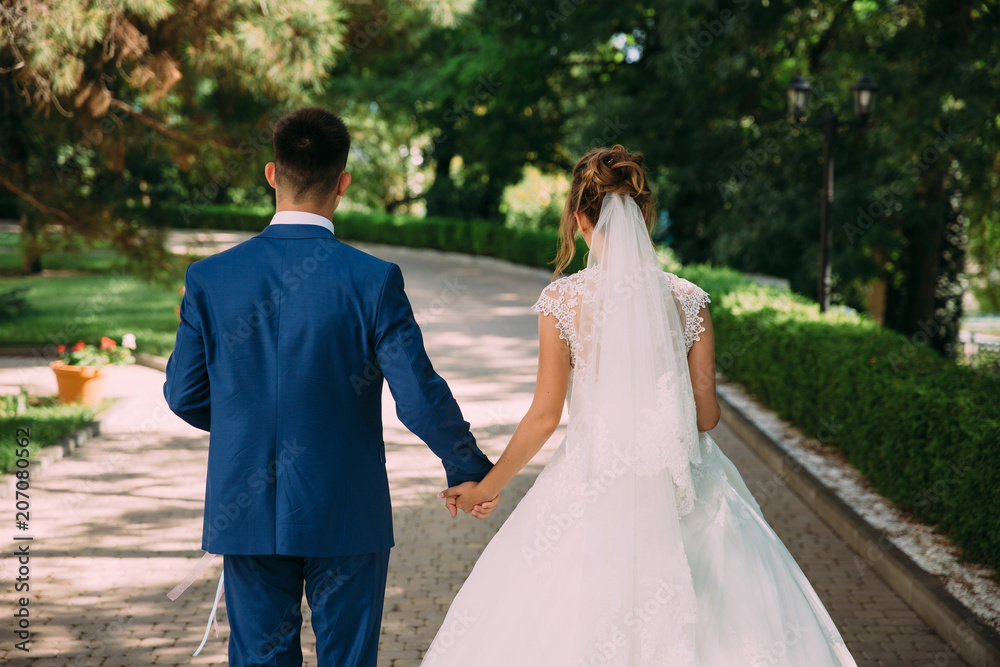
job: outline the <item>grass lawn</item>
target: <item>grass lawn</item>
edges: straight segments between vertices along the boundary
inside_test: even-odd
[[[93,251],[89,254],[84,255],[69,253],[44,253],[41,260],[43,269],[51,270],[109,271],[118,267],[121,262],[114,254],[108,251]],[[21,258],[19,254],[14,252],[4,252],[0,249],[0,274],[17,274],[21,268]]]
[[[43,269],[58,270],[109,271],[118,267],[121,262],[108,241],[93,243],[93,247],[57,252],[44,252],[41,259]],[[0,273],[17,274],[21,268],[21,258],[18,247],[19,243],[19,234],[15,232],[0,232]]]
[[[0,320],[0,344],[72,344],[81,339],[96,344],[105,335],[120,341],[123,334],[132,332],[137,338],[137,350],[167,357],[173,346],[178,322],[174,308],[181,303],[177,290],[183,283],[183,264],[179,263],[175,282],[169,286],[149,283],[140,278],[119,273],[86,273],[64,276],[0,277],[0,292],[22,285],[30,287],[27,294],[28,310],[13,319]]]
[[[0,408],[0,475],[15,469],[16,437],[17,428],[29,428],[30,450],[31,456],[40,449],[52,444],[65,435],[80,428],[109,406],[115,399],[107,399],[99,406],[71,405],[60,405],[55,397],[29,397],[26,411],[21,414],[14,414],[13,405],[16,401],[16,396],[3,397]]]

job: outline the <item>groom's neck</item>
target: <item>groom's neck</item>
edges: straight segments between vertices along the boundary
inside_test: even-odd
[[[276,206],[276,212],[287,211],[295,211],[312,213],[331,220],[339,202],[339,197],[335,199],[321,204],[313,202],[292,202],[285,200],[278,200]]]
[[[276,207],[276,212],[287,211],[294,211],[312,213],[328,219],[332,220],[333,214],[332,210],[317,207],[298,205],[279,206]]]

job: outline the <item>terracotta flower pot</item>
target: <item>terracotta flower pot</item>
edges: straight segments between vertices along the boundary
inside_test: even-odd
[[[111,363],[101,367],[91,366],[81,366],[69,365],[59,359],[49,363],[55,373],[58,387],[60,403],[83,403],[89,405],[99,405],[103,398],[104,382]]]

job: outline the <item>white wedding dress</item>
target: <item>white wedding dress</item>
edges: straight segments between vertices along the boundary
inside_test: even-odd
[[[628,197],[608,194],[594,235],[588,268],[550,284],[533,309],[554,317],[571,351],[568,433],[533,485],[486,548],[458,594],[422,663],[426,667],[752,667],[762,666],[813,667],[856,665],[835,625],[798,565],[765,520],[742,478],[708,433],[697,431],[686,353],[703,329],[698,312],[710,300],[703,289],[659,268],[637,205]]]

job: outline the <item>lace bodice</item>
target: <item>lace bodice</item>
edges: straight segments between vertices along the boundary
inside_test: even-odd
[[[708,433],[698,431],[686,353],[704,330],[698,312],[710,300],[702,289],[662,269],[647,256],[642,273],[617,269],[638,266],[635,262],[604,263],[551,283],[533,306],[536,312],[555,316],[556,326],[571,352],[569,419],[565,436],[536,480],[489,544],[456,597],[422,667],[539,667],[543,665],[604,665],[608,667],[803,667],[856,667],[833,622],[794,559],[764,519],[744,480]],[[646,252],[645,220],[633,210],[624,221],[633,223],[632,236],[617,234]],[[604,255],[627,260],[631,245],[617,246]]]
[[[591,310],[582,307],[593,302],[596,291],[596,283],[600,278],[599,267],[594,266],[554,281],[543,291],[531,309],[535,312],[556,316],[561,338],[566,340],[570,348],[571,365],[575,367],[583,345],[589,339],[590,323],[586,321]],[[699,314],[701,308],[711,301],[708,294],[694,283],[668,272],[663,272],[662,276],[669,286],[684,329],[685,349],[690,350],[694,342],[705,329],[702,325],[703,319]]]

